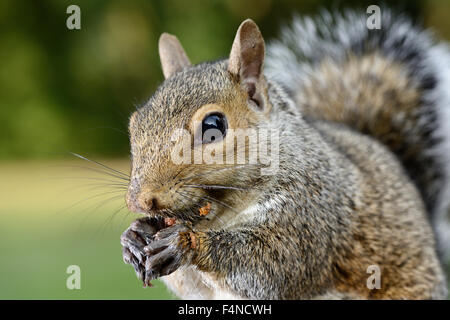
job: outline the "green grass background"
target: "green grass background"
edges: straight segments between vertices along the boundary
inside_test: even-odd
[[[112,216],[115,211],[125,203],[123,197],[98,206],[111,195],[122,196],[120,189],[115,194],[106,194],[87,200],[85,199],[99,194],[114,191],[109,187],[93,185],[103,181],[93,179],[106,177],[74,166],[90,167],[81,161],[0,163],[0,299],[174,299],[161,281],[154,281],[154,287],[144,289],[136,277],[132,267],[123,263],[121,255],[120,235],[137,216],[131,214],[125,209]],[[66,286],[67,275],[66,270],[69,265],[78,265],[81,269],[81,290],[69,290]],[[127,170],[128,163],[124,161],[105,161],[116,168]]]

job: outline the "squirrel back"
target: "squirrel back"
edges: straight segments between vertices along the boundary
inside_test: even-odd
[[[381,17],[381,29],[368,29],[366,22],[367,16],[351,11],[333,15],[325,11],[316,19],[295,17],[291,26],[284,28],[280,38],[270,43],[267,49],[266,75],[283,86],[301,109],[303,115],[313,121],[322,120],[345,125],[357,131],[378,139],[397,156],[420,192],[429,213],[430,220],[436,231],[441,255],[448,259],[450,252],[450,210],[450,51],[445,44],[435,42],[431,34],[416,27],[405,17],[385,10]]]

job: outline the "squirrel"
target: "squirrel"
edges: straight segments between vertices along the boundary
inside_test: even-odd
[[[131,174],[126,200],[129,210],[146,215],[133,222],[121,237],[124,261],[133,266],[138,277],[149,287],[153,279],[160,278],[175,295],[184,299],[443,299],[447,297],[446,278],[443,267],[449,246],[450,150],[450,54],[445,44],[437,42],[429,31],[418,28],[403,15],[383,12],[381,29],[368,30],[365,14],[349,11],[339,14],[325,12],[313,19],[296,17],[267,48],[258,26],[249,18],[239,26],[228,58],[192,65],[176,36],[163,33],[159,40],[159,53],[165,79],[151,98],[130,116]],[[251,152],[251,138],[239,148],[226,137],[235,129],[277,132],[279,145],[271,144],[269,149],[277,149],[278,167],[270,174],[262,174],[263,163],[175,163],[171,149],[182,139],[173,133],[180,128],[189,133],[187,151],[226,150]],[[371,270],[377,270],[379,285],[370,285]],[[216,135],[204,138],[210,128]]]

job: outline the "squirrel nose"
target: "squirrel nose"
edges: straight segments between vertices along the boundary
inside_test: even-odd
[[[139,206],[143,211],[148,212],[151,210],[156,210],[161,209],[160,206],[160,202],[154,194],[150,194],[146,193],[139,196],[137,201]]]
[[[160,206],[156,196],[152,194],[144,193],[146,194],[136,195],[132,193],[128,193],[126,197],[126,202],[127,206],[130,211],[138,213],[138,212],[143,213],[148,212],[153,209],[153,210],[157,210]]]
[[[155,198],[151,195],[146,195],[139,198],[139,205],[146,211],[148,211],[155,207],[156,210],[156,198]]]

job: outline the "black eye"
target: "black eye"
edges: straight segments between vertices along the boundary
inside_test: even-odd
[[[221,140],[225,137],[228,125],[226,118],[223,114],[219,113],[208,114],[203,120],[202,123],[202,131],[203,143],[208,143]]]

